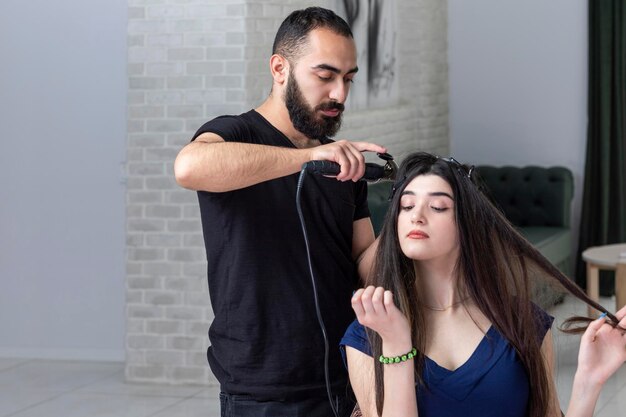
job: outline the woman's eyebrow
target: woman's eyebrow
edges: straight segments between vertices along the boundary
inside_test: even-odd
[[[426,195],[435,197],[442,196],[447,197],[454,201],[454,198],[449,194],[445,192],[431,192]],[[401,196],[404,195],[410,195],[414,196],[416,195],[413,191],[407,190],[406,190],[402,192]]]
[[[427,194],[430,196],[444,196],[449,198],[454,201],[454,198],[449,194],[445,192],[434,192]]]

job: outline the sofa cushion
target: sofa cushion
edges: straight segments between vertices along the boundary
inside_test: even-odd
[[[518,228],[521,234],[531,243],[549,260],[555,265],[558,265],[569,258],[572,235],[570,229],[562,227],[540,227],[533,226],[529,227]]]
[[[504,213],[508,220],[515,225],[522,227],[535,226],[570,227],[570,210],[573,193],[573,176],[569,169],[562,167],[553,167],[547,168],[534,166],[518,167],[508,166],[498,167],[486,166],[477,166],[476,170],[486,186],[485,192]]]

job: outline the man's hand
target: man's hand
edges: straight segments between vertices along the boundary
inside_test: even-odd
[[[372,152],[385,153],[386,149],[379,145],[367,142],[352,142],[345,140],[341,140],[332,143],[311,148],[310,160],[324,160],[334,162],[340,165],[341,169],[336,179],[340,181],[349,181],[347,180],[357,181],[362,178],[365,172],[365,159],[363,153],[367,151]]]

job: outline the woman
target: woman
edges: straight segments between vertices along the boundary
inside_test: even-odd
[[[382,229],[367,287],[355,292],[351,302],[357,318],[343,338],[351,383],[364,416],[508,416],[555,417],[561,415],[553,377],[552,318],[530,301],[533,281],[542,276],[559,283],[576,296],[599,310],[605,311],[539,254],[483,195],[473,181],[472,170],[451,158],[443,159],[424,153],[415,153],[404,160],[393,188],[390,207]],[[626,361],[626,306],[614,316],[608,312],[595,321],[586,319],[570,404],[566,416],[592,416],[602,384]],[[572,318],[567,324],[582,323],[584,318]],[[583,331],[584,326],[569,332]]]

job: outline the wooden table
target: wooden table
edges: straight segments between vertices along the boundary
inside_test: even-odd
[[[585,250],[582,254],[583,261],[586,261],[587,267],[586,287],[588,296],[597,302],[599,299],[599,270],[612,270],[616,271],[615,278],[616,310],[620,308],[626,304],[626,243],[622,244],[617,244],[592,247]],[[589,316],[597,315],[597,311],[589,306],[588,311]]]

